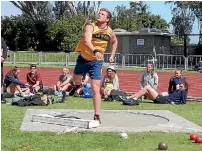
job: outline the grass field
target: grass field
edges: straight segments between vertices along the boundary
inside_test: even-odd
[[[47,132],[26,132],[20,131],[20,127],[24,116],[27,109],[32,109],[30,108],[39,109],[92,109],[92,99],[85,100],[80,98],[75,98],[69,97],[67,103],[61,104],[56,103],[45,107],[24,107],[24,108],[7,105],[2,105],[2,118],[1,122],[2,130],[2,134],[1,138],[2,142],[2,151],[153,151],[157,150],[158,143],[162,141],[168,143],[168,151],[202,151],[202,144],[196,144],[189,141],[189,134],[181,133],[166,133],[162,132],[136,133],[128,133],[129,137],[128,139],[122,139],[119,137],[119,133],[99,133],[87,132],[73,133],[59,134]],[[181,106],[161,105],[157,105],[150,103],[142,103],[138,106],[124,106],[119,102],[102,102],[102,109],[109,110],[168,110],[173,112],[201,126],[202,126],[202,118],[201,114],[202,108],[202,104],[195,102],[190,102],[186,105]]]

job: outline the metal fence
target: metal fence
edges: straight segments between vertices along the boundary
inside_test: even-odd
[[[158,54],[156,57],[157,61],[157,65],[156,67],[160,69],[172,69],[181,68],[185,68],[185,60],[186,58],[182,55],[172,55]]]
[[[187,66],[187,70],[193,70],[195,66],[196,65],[197,65],[199,61],[202,61],[202,55],[198,56],[200,55],[190,55],[189,57],[188,55],[186,62],[187,60],[186,64]]]
[[[126,54],[125,57],[125,61],[124,65],[125,63],[124,67],[136,67],[140,68],[145,67],[146,63],[152,60],[154,60],[154,57],[152,55],[148,54]]]
[[[116,53],[115,58],[114,66],[125,68],[124,67],[142,68],[145,67],[146,63],[150,62],[154,63],[155,67],[158,69],[174,69],[180,67],[180,68],[184,68],[186,70],[193,70],[194,66],[200,61],[202,60],[202,56],[196,55],[191,55],[187,57],[187,58],[182,55],[173,55],[159,54],[155,56],[155,57],[149,54],[129,54],[123,55],[119,53]],[[59,65],[70,66],[75,65],[77,57],[78,57],[78,53],[72,52],[74,53],[59,53],[53,52],[49,53],[45,52],[13,52],[11,51],[8,58],[6,59],[5,63],[12,64],[28,64],[33,63],[41,65]],[[109,61],[110,53],[105,53],[104,56],[104,66],[108,66],[109,65]]]

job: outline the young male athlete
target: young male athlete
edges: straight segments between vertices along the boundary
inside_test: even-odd
[[[78,89],[81,85],[81,80],[80,80],[82,75],[88,73],[91,79],[91,84],[93,93],[94,115],[94,120],[99,120],[100,123],[100,116],[101,96],[100,92],[101,84],[101,71],[103,63],[103,56],[108,43],[109,42],[111,42],[111,55],[109,59],[110,63],[114,62],[115,53],[117,48],[117,39],[114,32],[112,30],[109,26],[109,22],[110,22],[112,16],[109,10],[102,8],[100,10],[95,22],[89,23],[91,22],[87,22],[84,27],[83,32],[82,38],[80,40],[75,50],[75,51],[80,53],[77,59],[76,65],[74,70],[74,74],[73,78],[75,83],[75,88]]]

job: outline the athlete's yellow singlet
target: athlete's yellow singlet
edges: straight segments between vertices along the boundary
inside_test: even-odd
[[[90,24],[94,27],[93,28],[92,43],[95,48],[95,49],[99,50],[99,51],[103,56],[105,51],[105,50],[109,41],[110,41],[110,38],[112,33],[112,29],[109,27],[108,27],[105,29],[100,29],[96,24],[96,22],[92,23],[87,23]],[[91,50],[89,50],[89,49],[85,44],[83,37],[82,37],[77,46],[75,50],[76,52],[80,52],[81,56],[85,59],[90,61],[93,60],[97,60],[97,58]]]

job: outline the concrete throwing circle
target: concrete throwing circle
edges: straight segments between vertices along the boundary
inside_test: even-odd
[[[23,122],[21,126],[21,130],[28,131],[46,131],[59,132],[63,132],[63,133],[72,131],[72,129],[78,131],[88,131],[111,132],[118,132],[122,131],[135,132],[154,131],[175,132],[202,132],[202,128],[199,126],[171,112],[166,110],[101,110],[101,124],[99,127],[87,129],[81,128],[78,126],[74,125],[74,127],[68,126],[64,126],[64,121],[59,121],[57,120],[68,118],[80,119],[85,120],[92,120],[94,112],[91,110],[75,110],[53,109],[46,109],[42,110],[36,109],[28,109],[24,118]],[[58,119],[51,119],[51,124],[47,122],[33,121],[32,117],[36,115],[36,116],[43,115],[47,115],[51,117],[57,118]],[[54,121],[55,120],[55,124]]]
[[[105,127],[126,127],[124,128],[131,127],[144,127],[149,125],[152,126],[159,124],[165,124],[169,122],[169,119],[166,119],[166,118],[159,115],[150,114],[144,113],[139,112],[137,113],[126,111],[106,111],[101,113],[101,119],[102,125],[101,123],[100,127],[104,126]],[[93,117],[93,112],[84,112],[74,111],[76,112],[72,112],[64,113],[65,114],[61,117],[66,117],[66,118],[70,117],[74,117],[82,119],[92,119]]]

